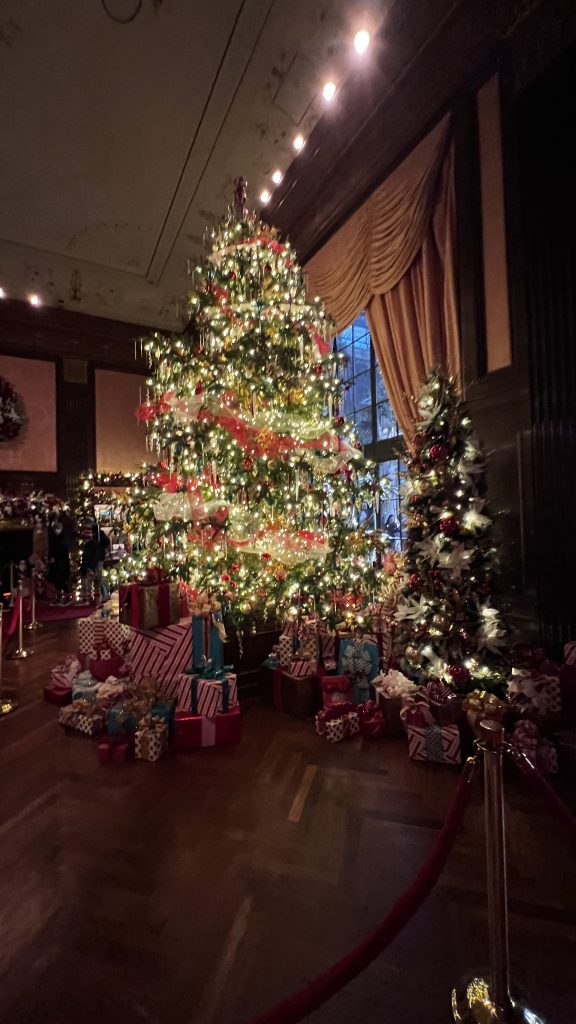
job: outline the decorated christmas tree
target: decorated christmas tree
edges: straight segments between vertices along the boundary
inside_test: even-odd
[[[374,467],[364,459],[351,426],[340,414],[343,360],[330,343],[332,328],[319,300],[307,301],[303,274],[290,245],[246,209],[244,181],[238,179],[234,205],[210,236],[211,250],[206,260],[194,269],[189,327],[180,335],[155,334],[143,344],[151,368],[146,397],[137,414],[148,426],[147,444],[156,461],[131,493],[127,513],[127,529],[132,552],[115,573],[116,580],[145,579],[151,571],[188,582],[194,589],[217,595],[237,626],[290,611],[315,612],[335,622],[360,616],[366,602],[377,596],[384,581],[378,535],[359,526],[365,519],[371,528],[381,485]]]
[[[439,679],[465,692],[478,688],[502,693],[506,686],[505,652],[506,634],[491,597],[496,552],[492,538],[492,521],[486,507],[484,460],[470,421],[453,380],[432,372],[424,386],[418,400],[419,421],[407,467],[404,507],[408,530],[408,544],[405,559],[405,573],[397,610],[398,640],[404,671],[419,683]]]

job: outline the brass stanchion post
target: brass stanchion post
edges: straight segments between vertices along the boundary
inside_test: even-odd
[[[35,570],[32,570],[31,577],[31,621],[24,628],[31,631],[42,628],[42,624],[36,620],[36,575]]]
[[[8,696],[4,696],[2,692],[3,686],[3,634],[4,608],[0,606],[0,717],[7,715],[16,709],[17,703],[15,699]]]
[[[487,887],[490,964],[489,981],[477,975],[452,992],[452,1007],[454,1020],[460,1024],[543,1024],[540,1018],[524,1005],[511,998],[509,983],[509,963],[505,820],[502,769],[504,745],[504,726],[495,719],[485,719],[479,723],[479,745],[484,757],[484,787],[487,870]]]
[[[23,628],[23,583],[21,579],[18,585],[18,593],[17,600],[19,604],[18,635],[18,648],[7,656],[12,660],[18,660],[26,658],[32,654],[33,652],[24,648]]]

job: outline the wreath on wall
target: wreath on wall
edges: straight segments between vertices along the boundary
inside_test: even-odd
[[[14,440],[20,433],[25,422],[25,410],[23,401],[8,381],[0,375],[0,443]]]

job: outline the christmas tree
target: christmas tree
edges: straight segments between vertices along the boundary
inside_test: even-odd
[[[351,426],[340,414],[343,361],[329,343],[332,327],[319,300],[306,301],[304,277],[291,246],[246,209],[244,181],[238,179],[234,206],[211,234],[211,253],[194,271],[188,330],[178,335],[155,334],[143,344],[151,370],[146,398],[137,413],[148,425],[147,444],[157,459],[131,494],[127,517],[132,552],[115,573],[116,581],[145,577],[152,570],[220,596],[237,626],[290,611],[317,612],[333,622],[358,617],[368,600],[378,595],[384,581],[378,536],[359,527],[362,519],[374,524],[369,510],[377,506],[381,485],[374,467],[364,459]]]
[[[506,634],[491,596],[496,551],[491,537],[492,520],[486,509],[484,460],[469,417],[458,395],[455,381],[432,372],[424,386],[418,400],[419,421],[407,467],[404,503],[408,532],[403,581],[397,609],[398,639],[404,671],[420,683],[438,678],[464,692],[477,688],[499,692],[505,690],[507,674],[504,653]]]

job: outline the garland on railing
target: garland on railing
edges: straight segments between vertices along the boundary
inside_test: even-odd
[[[15,495],[0,491],[0,521],[7,521],[13,524],[18,522],[24,525],[31,525],[39,517],[44,523],[51,517],[67,510],[67,506],[65,502],[54,494],[37,491],[33,491],[26,494]]]

